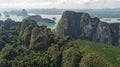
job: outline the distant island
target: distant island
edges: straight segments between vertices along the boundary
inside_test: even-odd
[[[39,15],[31,15],[33,16],[29,16],[23,19],[23,20],[30,19],[36,21],[39,26],[44,25],[48,26],[50,28],[54,28],[56,23],[54,20],[46,18],[43,18]]]
[[[10,15],[6,14],[5,17],[10,17]]]
[[[28,16],[28,12],[24,9],[19,13],[18,12],[17,16]]]
[[[15,10],[9,11],[5,11],[2,13],[6,15],[10,15],[23,16],[28,16],[28,12],[24,9],[20,10]]]
[[[81,12],[85,12],[90,14],[92,18],[93,17],[96,17],[101,18],[105,17],[106,18],[120,18],[120,14],[119,11],[120,13],[120,8],[111,8],[97,9],[59,9],[53,8],[51,9],[30,9],[26,10],[30,13],[39,14],[45,14],[50,15],[48,14],[53,15],[60,15],[65,11],[70,11]]]
[[[0,15],[1,16],[2,16],[1,12]]]
[[[26,18],[24,19],[31,19],[37,22],[41,22],[48,23],[55,23],[55,21],[53,20],[51,20],[47,18],[43,18],[39,15],[31,15],[33,16],[29,16]]]

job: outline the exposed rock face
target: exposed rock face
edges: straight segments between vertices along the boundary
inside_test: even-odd
[[[119,28],[120,24],[111,24],[103,22],[102,22],[97,18],[91,18],[89,14],[80,12],[81,13],[78,13],[70,11],[65,11],[67,12],[64,12],[60,21],[59,22],[55,31],[57,35],[62,36],[69,36],[74,39],[79,39],[90,40],[98,42],[107,43],[105,44],[119,45],[120,35],[119,33],[120,29],[119,31],[120,27]]]
[[[95,41],[104,43],[109,44],[113,43],[112,42],[112,38],[111,40],[112,37],[111,34],[111,31],[109,27],[109,24],[104,22],[99,22],[99,24],[97,28],[97,31],[95,32],[96,34]]]
[[[85,38],[92,40],[93,40],[93,39],[92,35],[96,35],[95,34],[99,21],[99,19],[97,18],[91,18],[89,14],[85,13],[76,13],[71,11],[68,11],[64,12],[62,17],[59,23],[58,24],[56,31],[57,31],[57,35],[62,36],[71,36],[71,37],[76,39],[77,38],[87,39]]]
[[[112,40],[112,44],[116,46],[119,45],[120,47],[120,24],[118,23],[113,23],[109,25],[111,32]]]
[[[119,23],[118,29],[119,27],[119,31],[117,31],[119,34],[119,35],[117,35],[119,38],[117,41],[118,41],[118,45],[120,46],[120,24]]]
[[[69,12],[68,11],[63,13],[62,17],[59,23],[59,22],[56,30],[57,31],[57,35],[59,35],[59,36],[65,36],[67,35],[73,37],[73,38],[78,38],[80,33],[80,23],[79,23],[80,22],[80,19],[79,19],[82,14],[80,13],[80,14],[78,14],[74,12]],[[77,35],[75,36],[75,35]],[[77,37],[76,37],[77,36]]]

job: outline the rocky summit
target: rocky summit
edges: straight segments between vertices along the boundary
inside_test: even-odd
[[[120,41],[120,24],[118,23],[109,23],[100,21],[99,18],[91,18],[91,17],[88,13],[78,12],[69,11],[65,11],[62,16],[62,17],[57,26],[55,30],[56,34],[59,36],[69,36],[74,39],[80,39],[94,41],[103,43],[107,44],[111,44],[117,46],[119,46],[120,44],[119,39]]]

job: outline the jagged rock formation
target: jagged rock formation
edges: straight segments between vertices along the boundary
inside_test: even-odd
[[[111,24],[104,22],[101,21],[97,18],[91,18],[89,14],[88,13],[84,13],[80,12],[78,13],[71,11],[67,11],[65,12],[64,12],[60,21],[59,22],[55,31],[57,35],[62,36],[69,36],[74,39],[81,39],[95,41],[104,43],[109,44],[115,45],[119,45],[120,35],[119,31],[120,27],[119,29],[120,24]]]
[[[29,20],[31,19],[27,20],[24,20],[21,25],[19,38],[23,40],[27,46],[31,49],[40,50],[45,50],[49,47],[47,46],[51,46],[49,44],[55,41],[51,41],[53,40],[53,32],[52,34],[51,29],[47,28],[47,26],[38,26],[36,22],[33,20]]]
[[[21,25],[20,32],[20,38],[24,40],[22,41],[25,41],[26,45],[29,45],[30,43],[31,32],[33,28],[37,25],[35,21],[31,20],[24,20]]]
[[[111,31],[109,27],[109,24],[105,22],[99,22],[99,24],[97,28],[97,31],[95,32],[96,36],[95,37],[95,41],[99,42],[108,43],[106,44],[111,44],[112,43],[112,39],[110,38],[112,38],[111,33]]]
[[[45,26],[39,26],[41,27],[37,26],[33,28],[31,34],[30,44],[29,48],[31,49],[40,50],[46,50],[50,45],[52,41],[52,43],[55,42],[50,40],[53,40],[53,36],[51,30],[49,29]]]

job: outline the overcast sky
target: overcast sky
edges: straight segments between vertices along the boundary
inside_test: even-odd
[[[89,8],[87,9],[92,8],[119,8],[120,6],[120,0],[0,0],[0,9],[7,8],[57,8],[70,9],[70,8],[74,9],[79,8],[77,9]]]

